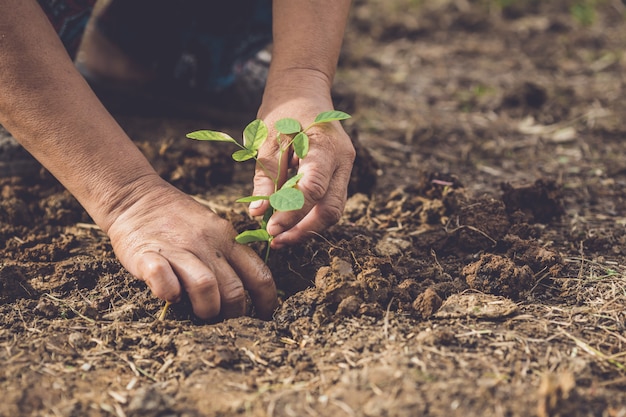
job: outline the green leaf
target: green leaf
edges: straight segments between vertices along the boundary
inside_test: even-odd
[[[303,174],[301,173],[290,178],[285,182],[281,188],[281,189],[292,188],[296,186],[298,181],[303,177]]]
[[[244,147],[249,150],[254,151],[258,150],[262,144],[266,139],[268,135],[268,130],[266,125],[261,119],[257,119],[248,124],[243,133],[244,141]]]
[[[299,122],[292,118],[284,118],[277,121],[275,125],[276,130],[283,134],[287,135],[294,134],[300,132],[302,128]]]
[[[187,134],[186,137],[192,139],[196,140],[207,141],[228,142],[237,143],[232,137],[225,133],[216,131],[206,130],[201,130],[199,131],[195,131]]]
[[[309,138],[307,134],[303,132],[300,132],[294,137],[293,142],[293,147],[296,154],[300,159],[304,159],[308,153],[309,149]]]
[[[269,200],[271,205],[275,210],[282,211],[290,211],[297,210],[301,209],[304,205],[305,200],[304,195],[301,191],[295,188],[288,188],[282,189],[271,195]]]
[[[262,229],[258,229],[256,230],[248,230],[243,232],[236,236],[235,240],[241,244],[246,244],[254,242],[266,242],[270,240],[271,236],[266,230]]]
[[[269,196],[246,196],[248,197],[243,197],[236,200],[237,203],[246,203],[263,200],[269,200]]]
[[[241,150],[235,151],[232,155],[233,160],[237,161],[238,162],[243,162],[249,160],[257,156],[257,151],[255,150],[243,149]]]
[[[340,111],[332,110],[334,111],[329,111],[318,114],[316,118],[314,123],[318,124],[319,123],[323,123],[340,120],[343,120],[351,118],[351,115]]]

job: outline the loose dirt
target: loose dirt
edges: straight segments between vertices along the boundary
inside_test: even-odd
[[[283,301],[270,322],[248,317],[207,324],[193,318],[188,301],[175,305],[163,323],[155,320],[163,304],[118,264],[108,240],[76,202],[43,168],[35,175],[0,178],[0,362],[1,416],[540,416],[626,417],[626,163],[625,80],[626,9],[620,1],[462,1],[357,0],[354,5],[336,82],[336,107],[354,114],[348,125],[359,151],[345,214],[337,225],[303,245],[272,253],[270,264]],[[241,128],[198,120],[122,115],[117,118],[164,178],[207,204],[241,230],[255,223],[233,199],[250,191],[253,167],[230,164],[222,148],[183,139],[186,132],[206,128],[222,129],[238,136]]]

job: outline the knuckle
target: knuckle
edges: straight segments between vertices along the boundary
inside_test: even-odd
[[[342,158],[353,159],[356,157],[356,151],[351,138],[345,131],[341,130],[335,134],[328,134],[327,132],[319,131],[311,132],[310,137],[314,139],[314,143],[327,151],[331,151],[336,155]]]
[[[265,176],[265,169],[269,169],[271,173],[271,171],[276,169],[276,163],[277,159],[280,153],[277,141],[265,141],[264,145],[258,150],[257,161],[255,169],[255,174]]]
[[[325,207],[324,210],[321,210],[320,216],[323,223],[328,226],[337,223],[341,218],[343,214],[343,210],[344,206],[343,204],[332,204]]]
[[[273,291],[275,287],[275,283],[269,268],[265,267],[259,269],[257,274],[254,280],[250,285],[250,290],[256,293],[262,293],[270,291]]]
[[[327,188],[325,179],[323,175],[317,171],[311,171],[306,177],[306,181],[301,181],[298,186],[300,190],[304,193],[305,197],[312,201],[319,201],[325,196]]]
[[[349,147],[345,152],[345,155],[346,159],[350,161],[351,165],[353,163],[356,158],[356,151],[353,145],[351,143]]]
[[[221,290],[221,298],[223,303],[228,304],[236,304],[243,303],[245,299],[245,292],[243,286],[241,282],[237,280],[238,281],[233,281],[223,286]]]
[[[146,283],[156,297],[163,300],[174,301],[179,299],[181,295],[181,290],[179,285],[167,285],[166,278],[170,271],[168,266],[162,262],[148,262],[143,269],[143,276],[138,277]]]
[[[266,140],[260,148],[258,152],[259,152],[259,158],[264,162],[268,160],[275,159],[275,155],[279,154],[279,145],[277,141],[273,140]],[[271,137],[271,133],[270,135],[269,137]]]
[[[186,284],[185,287],[188,293],[197,293],[202,294],[211,293],[219,290],[217,280],[212,274],[206,273],[190,279]]]
[[[262,192],[266,189],[272,189],[273,183],[271,179],[263,169],[257,170],[253,179],[253,184],[254,188],[262,191]]]
[[[146,263],[142,271],[144,276],[142,278],[147,281],[149,280],[152,281],[163,275],[167,272],[167,268],[166,263],[153,260]]]

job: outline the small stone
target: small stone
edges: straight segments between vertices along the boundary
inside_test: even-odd
[[[507,317],[517,313],[518,307],[513,301],[507,298],[489,294],[477,293],[465,293],[461,294],[454,294],[447,298],[439,310],[435,313],[434,317],[439,319],[462,318],[469,317],[483,319],[499,319]]]
[[[503,296],[519,300],[535,286],[535,277],[532,270],[528,265],[518,266],[512,260],[497,255],[489,254],[483,254],[479,260],[470,264],[463,268],[462,272],[469,287],[475,290],[485,293]]]
[[[375,302],[383,304],[387,302],[389,296],[391,284],[389,280],[383,277],[381,271],[376,268],[372,268],[362,271],[357,277],[357,279],[361,284],[364,290],[364,298],[366,302]]]
[[[412,305],[418,316],[422,318],[427,318],[431,316],[440,308],[442,304],[442,300],[440,296],[432,288],[428,288],[415,299]]]
[[[360,296],[362,292],[361,284],[357,280],[354,274],[351,264],[346,261],[336,257],[332,259],[330,266],[320,268],[317,273],[315,279],[316,289],[321,290],[324,301],[331,303],[339,303],[347,297],[352,295],[356,295]]]
[[[353,316],[358,312],[359,308],[364,301],[359,297],[353,295],[347,297],[339,303],[336,311],[336,315],[343,316]]]
[[[411,248],[412,245],[411,242],[402,239],[392,238],[386,237],[377,243],[375,247],[375,252],[380,256],[396,256],[400,255],[407,250]]]

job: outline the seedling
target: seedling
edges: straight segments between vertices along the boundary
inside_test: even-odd
[[[269,201],[270,207],[266,212],[261,221],[260,228],[255,230],[247,230],[239,234],[236,238],[237,243],[247,244],[254,242],[266,242],[267,246],[265,259],[267,263],[270,244],[273,238],[267,231],[266,226],[273,213],[277,211],[291,211],[301,209],[305,202],[304,194],[296,187],[303,175],[299,174],[287,179],[283,184],[279,184],[279,175],[273,176],[258,158],[258,151],[268,137],[269,132],[265,123],[258,119],[251,122],[244,130],[242,143],[238,142],[226,133],[208,130],[197,131],[187,134],[187,138],[205,141],[228,142],[236,145],[239,149],[232,154],[233,161],[244,162],[248,160],[255,160],[258,165],[274,183],[274,191],[271,195],[259,196],[247,196],[239,199],[235,202],[246,203],[263,200]],[[346,113],[338,111],[329,111],[318,114],[313,123],[303,129],[299,121],[292,118],[279,119],[274,126],[277,132],[276,140],[278,145],[278,167],[277,172],[281,172],[281,165],[284,160],[283,155],[292,148],[298,158],[303,159],[307,156],[309,149],[309,138],[307,133],[312,127],[325,123],[344,120],[352,117]]]
[[[232,143],[239,148],[232,155],[232,159],[237,162],[244,162],[253,159],[265,173],[274,182],[274,190],[272,194],[261,196],[248,196],[237,199],[236,202],[247,203],[264,200],[269,201],[270,206],[261,220],[259,229],[247,230],[236,236],[236,242],[243,244],[247,244],[255,242],[266,242],[265,263],[269,260],[270,247],[273,237],[267,231],[267,225],[272,215],[278,211],[288,211],[299,210],[304,206],[305,198],[301,190],[297,188],[298,182],[302,179],[303,174],[293,175],[281,185],[279,175],[273,176],[258,158],[258,151],[268,138],[269,132],[268,128],[264,121],[257,119],[247,125],[243,132],[243,139],[241,143],[224,132],[205,130],[194,131],[186,135],[190,139],[205,141]],[[283,155],[292,149],[298,158],[303,159],[307,156],[309,149],[309,137],[307,133],[313,127],[321,124],[349,119],[350,115],[343,112],[334,110],[319,113],[312,124],[303,129],[300,122],[292,118],[284,118],[275,122],[274,127],[277,132],[276,139],[278,146],[278,167],[277,172],[281,173],[281,165],[284,161]],[[159,321],[164,318],[168,303],[159,316]]]

